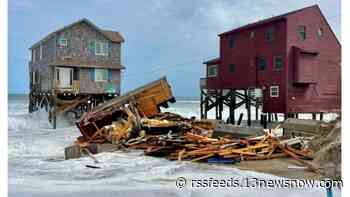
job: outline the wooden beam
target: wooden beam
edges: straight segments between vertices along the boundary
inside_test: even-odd
[[[246,106],[247,114],[247,125],[250,126],[251,126],[251,105],[250,101],[251,101],[249,98],[248,94],[248,90],[246,88],[245,93]]]
[[[56,117],[57,119],[56,114],[56,109],[57,111],[56,106],[57,108],[56,95],[54,94],[52,95],[53,103],[52,118],[53,129],[56,129]]]
[[[240,125],[243,117],[243,113],[240,113],[240,114],[237,124]]]
[[[203,119],[204,118],[203,109],[204,111],[203,107],[204,101],[203,103],[204,94],[202,89],[201,88],[200,95],[200,119]]]
[[[233,96],[231,101],[230,104],[229,109],[230,107],[230,122],[231,124],[235,124],[235,117],[236,101],[235,90],[231,90],[230,92],[233,91]]]

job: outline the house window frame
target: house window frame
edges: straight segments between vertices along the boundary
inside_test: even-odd
[[[32,51],[32,62],[36,62],[36,51],[34,48]]]
[[[58,42],[60,47],[68,47],[68,39],[64,37],[59,38],[59,41]]]
[[[279,88],[279,86],[277,85],[272,85],[274,86],[270,86],[270,97],[273,98],[278,98],[279,96],[279,91],[280,93]]]
[[[298,35],[300,40],[306,40],[307,38],[307,29],[305,25],[299,25],[298,28]]]
[[[56,71],[55,74],[55,80],[60,81],[60,72],[59,68],[56,68],[55,71]]]
[[[95,55],[100,56],[108,56],[108,49],[109,51],[108,41],[100,41],[96,40],[95,43]],[[99,52],[98,50],[99,48]]]
[[[32,84],[36,84],[36,73],[37,72],[33,71],[31,73],[31,82]]]
[[[228,45],[229,43],[229,48],[232,49],[236,47],[236,42],[234,36],[230,36],[229,41]]]
[[[217,64],[215,65],[208,65],[207,70],[207,77],[217,77],[218,75],[218,65]],[[209,70],[212,69],[214,69],[215,67],[215,74],[210,74]]]
[[[324,32],[323,28],[319,28],[317,31],[317,37],[319,40],[322,36],[323,38]]]
[[[250,39],[254,39],[255,37],[255,33],[256,32],[252,31],[250,33]]]
[[[237,66],[236,64],[229,64],[228,67],[229,72],[232,73],[236,72]]]
[[[265,72],[267,69],[267,61],[265,57],[258,57],[257,60],[257,68],[258,72]],[[261,60],[264,60],[264,65],[265,63],[264,68],[263,70],[259,69],[261,68],[260,64],[261,66],[260,62],[261,64]]]
[[[265,40],[268,42],[272,42],[274,39],[274,28],[273,27],[269,27],[266,29],[265,36]]]
[[[43,47],[44,49],[43,45],[40,45],[39,48],[39,54],[40,52],[39,56],[39,60],[43,59],[43,49],[44,51]]]
[[[274,56],[273,59],[273,67],[274,71],[283,71],[284,67],[283,56],[279,55],[278,56]],[[277,66],[276,68],[277,62],[277,60],[275,59],[280,58],[281,60],[281,64],[279,68]]]
[[[101,82],[109,81],[108,80],[108,72],[109,72],[107,68],[94,68],[94,81]],[[104,71],[105,76],[104,76],[101,80],[99,75],[101,71]]]

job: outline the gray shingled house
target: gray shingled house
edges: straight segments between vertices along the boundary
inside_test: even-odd
[[[120,95],[121,70],[125,68],[121,65],[121,44],[124,40],[120,33],[115,31],[109,31],[101,29],[87,19],[84,18],[78,21],[57,30],[51,33],[30,47],[31,55],[31,59],[29,63],[30,84],[29,105],[29,112],[35,111],[40,107],[52,108],[52,106],[61,106],[58,111],[65,112],[70,110],[74,111],[74,105],[82,106],[83,101],[97,105],[98,103],[110,98]]]

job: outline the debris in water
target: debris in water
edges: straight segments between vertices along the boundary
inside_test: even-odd
[[[199,162],[232,164],[244,160],[262,160],[285,157],[291,157],[310,170],[318,172],[318,167],[304,160],[313,160],[313,153],[306,144],[309,137],[302,137],[286,138],[286,136],[278,137],[273,134],[263,132],[259,129],[253,129],[245,128],[246,132],[242,133],[242,129],[233,126],[222,124],[217,121],[211,120],[197,120],[194,118],[186,118],[177,114],[169,113],[160,113],[159,106],[167,106],[167,102],[175,100],[171,93],[170,87],[165,78],[162,78],[110,101],[97,107],[90,112],[85,114],[77,124],[82,136],[77,138],[75,144],[79,146],[80,150],[86,150],[74,155],[68,154],[71,152],[75,153],[78,151],[66,151],[66,159],[77,157],[82,152],[86,152],[96,163],[97,159],[93,155],[101,152],[130,149],[143,149],[145,155],[160,157],[165,157],[171,160],[186,160],[195,162]]]
[[[101,169],[101,167],[97,166],[89,165],[85,165],[86,167],[96,169]]]

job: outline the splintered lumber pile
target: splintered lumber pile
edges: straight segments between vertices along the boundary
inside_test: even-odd
[[[134,149],[139,149],[143,150],[145,155],[168,158],[170,160],[183,160],[196,162],[219,163],[235,163],[244,160],[262,160],[286,157],[290,157],[298,161],[309,168],[316,171],[317,169],[309,164],[306,160],[311,160],[313,153],[307,147],[305,141],[306,137],[299,137],[286,139],[274,137],[275,135],[263,132],[249,132],[253,135],[241,135],[242,131],[235,127],[235,130],[239,130],[240,135],[232,135],[234,131],[224,132],[223,128],[234,128],[227,125],[220,124],[216,121],[210,120],[196,120],[193,118],[189,119],[173,113],[161,113],[159,107],[163,105],[172,97],[170,87],[164,78],[130,92],[119,98],[110,101],[98,107],[91,112],[85,114],[77,124],[82,135],[75,140],[76,146],[70,146],[66,153],[76,153],[76,158],[82,153],[87,152],[95,154],[103,150]],[[111,145],[104,148],[101,146],[106,144]],[[77,151],[77,146],[84,151]],[[66,159],[74,158],[72,157],[66,155]]]
[[[145,155],[160,157],[165,157],[170,160],[183,160],[196,162],[219,163],[235,163],[244,160],[262,160],[286,157],[290,157],[307,166],[307,162],[302,161],[312,159],[312,152],[305,145],[303,136],[289,139],[279,139],[270,134],[266,133],[262,135],[242,138],[236,138],[231,136],[219,137],[213,137],[213,131],[217,125],[215,121],[209,120],[197,120],[185,118],[173,113],[159,113],[150,117],[143,116],[141,111],[137,107],[137,103],[129,103],[116,109],[113,115],[104,115],[104,121],[97,117],[89,119],[89,124],[97,128],[94,133],[83,134],[75,142],[87,150],[90,144],[103,144],[107,143],[116,145],[119,148],[139,149],[144,150]],[[114,116],[117,120],[106,120]],[[102,123],[109,123],[101,127]]]

